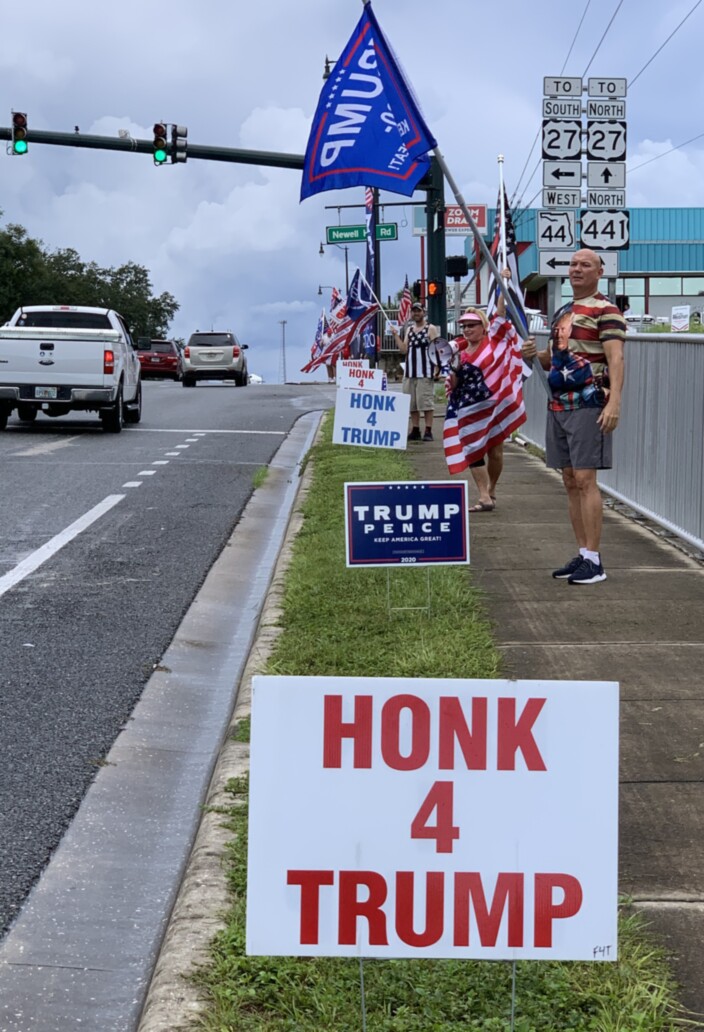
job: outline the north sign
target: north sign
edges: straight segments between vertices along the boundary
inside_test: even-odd
[[[574,119],[544,119],[542,123],[542,155],[543,159],[563,160],[576,159],[580,157],[582,152],[582,124],[580,120]]]
[[[624,208],[626,204],[626,194],[625,190],[587,190],[586,205],[589,208]]]
[[[587,119],[625,119],[626,115],[626,105],[624,100],[602,100],[588,99],[586,107]]]
[[[580,229],[580,235],[582,246],[597,250],[614,250],[625,249],[629,247],[629,212],[624,210],[608,209],[586,209],[581,212]]]
[[[593,120],[587,122],[587,138],[586,153],[589,161],[625,161],[626,155],[626,122],[619,120]]]

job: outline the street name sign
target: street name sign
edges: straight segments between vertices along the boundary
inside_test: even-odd
[[[252,689],[246,951],[248,955],[337,956],[351,958],[432,958],[612,962],[617,960],[618,867],[618,683],[605,681],[408,678],[321,676],[255,676]]]
[[[538,247],[574,249],[576,242],[575,224],[576,218],[576,211],[538,211],[537,216],[537,239]]]
[[[380,241],[385,240],[398,240],[398,223],[378,223],[376,226],[376,240]]]
[[[566,160],[580,158],[582,151],[582,125],[580,120],[572,119],[556,119],[544,119],[542,123],[542,155],[543,159]]]
[[[563,189],[568,187],[581,186],[582,176],[582,166],[580,161],[548,161],[543,161],[543,186]]]
[[[616,162],[625,161],[626,155],[626,122],[619,120],[593,120],[587,122],[587,133],[586,152],[588,160],[612,161]]]
[[[580,238],[583,246],[596,250],[616,250],[629,248],[629,214],[628,210],[604,209],[586,209],[581,212],[580,227]]]
[[[364,242],[366,239],[366,225],[353,225],[349,226],[326,227],[327,244],[358,242]]]
[[[576,189],[543,189],[542,194],[542,204],[543,208],[579,208],[582,204],[581,188]]]
[[[623,77],[614,78],[590,77],[587,84],[588,97],[606,98],[604,97],[621,98],[625,98],[627,90],[627,79]]]
[[[348,567],[376,567],[436,565],[469,565],[469,521],[467,513],[466,481],[344,483],[346,561]]]

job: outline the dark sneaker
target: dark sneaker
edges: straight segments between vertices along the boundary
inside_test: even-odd
[[[577,569],[572,574],[568,579],[568,584],[591,584],[603,581],[607,578],[601,563],[597,564],[588,559],[584,558]]]
[[[427,428],[424,432],[423,439],[425,441],[433,441],[433,435],[432,430],[428,429]]]
[[[421,440],[420,428],[414,427],[408,435],[407,439],[408,441],[417,440]]]
[[[578,569],[582,562],[582,556],[578,555],[567,563],[562,567],[553,571],[552,574],[553,578],[560,579],[567,579]]]

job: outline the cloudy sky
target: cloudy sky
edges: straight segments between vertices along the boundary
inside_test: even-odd
[[[329,192],[299,204],[300,172],[190,159],[185,165],[154,167],[150,156],[32,145],[24,158],[1,157],[0,200],[3,224],[18,222],[51,249],[69,247],[107,267],[131,260],[149,267],[155,291],[170,290],[182,305],[170,332],[184,337],[197,328],[233,328],[250,346],[250,369],[274,383],[280,379],[283,335],[289,381],[307,360],[321,302],[329,299],[328,285],[344,286],[344,253],[332,246],[319,256],[326,226],[359,221],[359,215],[336,206],[363,202],[363,190]],[[124,128],[135,138],[150,139],[153,122],[162,119],[187,125],[190,143],[303,154],[321,87],[324,57],[337,58],[361,14],[361,0],[236,1],[123,0],[118,4],[86,4],[84,0],[26,0],[3,9],[4,44],[0,52],[0,92],[6,108],[0,124],[9,124],[10,109],[27,111],[30,128],[116,136]],[[467,201],[494,204],[497,191],[497,154],[504,153],[508,193],[513,195],[540,125],[544,75],[625,76],[629,82],[627,109],[629,141],[628,203],[631,207],[704,205],[704,137],[669,154],[665,152],[704,132],[704,78],[701,74],[704,4],[700,5],[652,63],[638,74],[695,4],[695,0],[546,0],[473,3],[468,0],[374,0],[374,11],[416,91],[427,120]],[[384,220],[399,222],[399,241],[382,243],[382,296],[392,294],[420,273],[420,239],[411,235],[412,209],[386,208]],[[517,193],[525,205],[539,189],[539,153],[535,147]],[[349,263],[363,262],[363,245],[350,245]],[[404,198],[382,193],[389,203]]]

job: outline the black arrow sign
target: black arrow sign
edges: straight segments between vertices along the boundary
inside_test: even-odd
[[[559,266],[570,266],[570,260],[564,261],[557,260],[556,258],[552,258],[545,263],[553,269]]]
[[[552,171],[551,176],[558,179],[565,178],[575,178],[575,172],[568,170],[563,170],[559,168]]]
[[[604,181],[608,186],[609,181],[614,175],[608,167],[603,170],[602,175]]]

